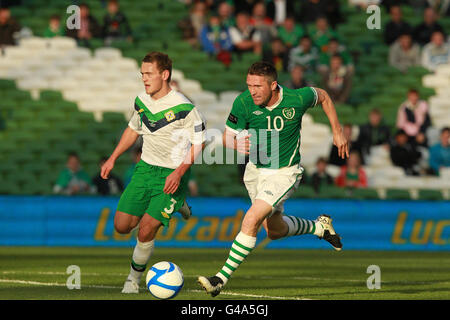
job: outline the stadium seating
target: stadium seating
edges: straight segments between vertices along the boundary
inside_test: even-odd
[[[149,49],[165,50],[174,59],[173,79],[177,81],[180,88],[199,108],[208,120],[208,127],[222,130],[233,99],[245,88],[244,75],[249,65],[260,58],[252,54],[233,56],[233,62],[229,69],[183,42],[173,21],[188,15],[186,8],[180,2],[158,1],[139,2],[122,0],[121,6],[128,16],[134,32],[135,42],[118,42],[107,48],[99,40],[93,41],[91,49],[79,47],[73,39],[62,37],[47,39],[36,37],[21,40],[19,46],[6,48],[5,55],[0,57],[0,91],[2,95],[1,117],[5,130],[0,133],[1,149],[7,153],[18,153],[30,147],[40,156],[43,172],[48,172],[48,164],[62,166],[65,158],[60,155],[44,155],[40,150],[68,152],[70,148],[64,141],[74,139],[72,146],[76,149],[86,148],[89,170],[94,174],[99,156],[111,151],[130,114],[130,107],[136,93],[142,90],[138,66],[139,61]],[[450,66],[441,68],[435,75],[420,67],[410,68],[406,77],[394,68],[387,66],[387,47],[383,44],[382,33],[378,30],[369,33],[361,31],[360,24],[365,23],[358,12],[341,1],[343,11],[347,16],[347,22],[339,26],[338,30],[355,58],[356,70],[353,88],[349,104],[336,105],[341,122],[350,122],[356,125],[365,123],[370,109],[376,106],[383,111],[387,123],[394,124],[398,106],[405,98],[405,92],[412,86],[418,88],[422,96],[429,99],[433,124],[438,127],[450,123],[448,112]],[[354,191],[354,197],[397,197],[396,192],[386,191],[389,187],[413,191],[413,198],[434,197],[433,188],[445,198],[449,195],[448,175],[443,174],[429,185],[429,179],[405,177],[400,169],[393,167],[386,151],[374,147],[365,167],[372,189]],[[316,160],[319,156],[327,156],[332,143],[328,120],[320,109],[313,109],[304,117],[302,135],[302,162],[309,173],[313,173]],[[37,35],[43,34],[49,16],[64,9],[70,1],[46,1],[43,11],[39,1],[25,1],[25,6],[13,8],[12,13]],[[245,195],[245,189],[239,189],[236,184],[228,188],[217,182],[209,189],[208,179],[204,179],[205,187],[202,192],[223,195]],[[105,11],[98,1],[88,0],[91,12],[100,21]],[[208,172],[204,176],[221,171],[213,166],[199,165],[195,170]],[[410,8],[402,6],[406,19],[410,21],[416,19]],[[331,189],[328,196],[343,197],[343,192]],[[28,170],[39,178],[37,167],[26,166],[24,170]],[[146,12],[158,10],[158,16],[148,20]],[[310,190],[298,191],[305,197],[317,196]],[[335,178],[339,172],[339,168],[329,167],[330,174]],[[238,176],[235,169],[226,172],[231,176]],[[109,143],[92,143],[106,138]],[[288,74],[280,73],[280,80],[287,78]],[[0,174],[8,173],[7,168],[1,169]],[[39,9],[39,18],[32,14]],[[382,14],[384,24],[388,15]],[[47,193],[50,187],[45,182]]]

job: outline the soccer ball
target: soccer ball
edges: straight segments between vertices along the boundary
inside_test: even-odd
[[[170,299],[175,297],[179,292],[183,286],[184,282],[183,274],[180,268],[172,262],[163,261],[155,264],[150,268],[147,274],[146,279],[146,284],[148,289],[153,296],[159,299]]]

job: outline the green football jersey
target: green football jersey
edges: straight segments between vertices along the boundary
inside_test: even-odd
[[[308,108],[313,107],[317,104],[318,98],[316,90],[311,87],[306,87],[294,90],[279,86],[280,90],[280,100],[274,105],[270,107],[263,107],[255,105],[248,89],[238,96],[235,100],[231,111],[226,123],[227,129],[232,131],[237,134],[241,131],[245,129],[249,131],[251,144],[250,155],[250,161],[254,163],[258,168],[280,168],[294,165],[300,163],[300,158],[301,123],[302,117]]]

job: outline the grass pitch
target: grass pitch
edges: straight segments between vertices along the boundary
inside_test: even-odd
[[[398,252],[366,251],[300,250],[273,250],[256,248],[235,273],[223,292],[216,299],[275,299],[279,300],[308,299],[450,299],[450,255],[446,252]],[[142,289],[140,294],[125,295],[120,293],[124,281],[128,273],[132,248],[86,248],[0,247],[0,299],[155,299],[146,291],[143,280],[141,284]],[[149,265],[163,260],[172,261],[180,266],[185,276],[185,286],[175,299],[191,300],[198,299],[213,299],[200,289],[196,281],[198,275],[212,276],[220,269],[228,255],[228,249],[172,249],[156,247],[154,254]],[[81,270],[81,290],[67,290],[66,283],[69,276],[65,271],[69,265],[78,265]],[[381,270],[381,289],[368,290],[366,283],[369,276],[366,269],[370,265],[378,265]]]

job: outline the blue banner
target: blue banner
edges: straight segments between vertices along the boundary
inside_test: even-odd
[[[326,213],[332,216],[335,229],[342,237],[344,249],[395,250],[450,250],[450,201],[427,202],[423,201],[398,201],[322,200],[312,200],[290,199],[285,203],[285,213],[308,219],[316,219],[319,214]],[[113,221],[118,199],[114,197],[68,197],[58,196],[38,197],[0,196],[0,245],[51,246],[131,246],[135,244],[136,233],[121,235],[114,230]],[[188,200],[193,209],[194,214],[186,223],[178,213],[174,215],[168,228],[161,229],[157,236],[157,247],[219,247],[228,248],[239,231],[242,218],[251,204],[248,200],[237,198],[193,198]],[[267,240],[265,230],[260,230],[257,246],[271,248],[315,249],[329,248],[329,244],[312,235],[297,236],[273,241]]]

